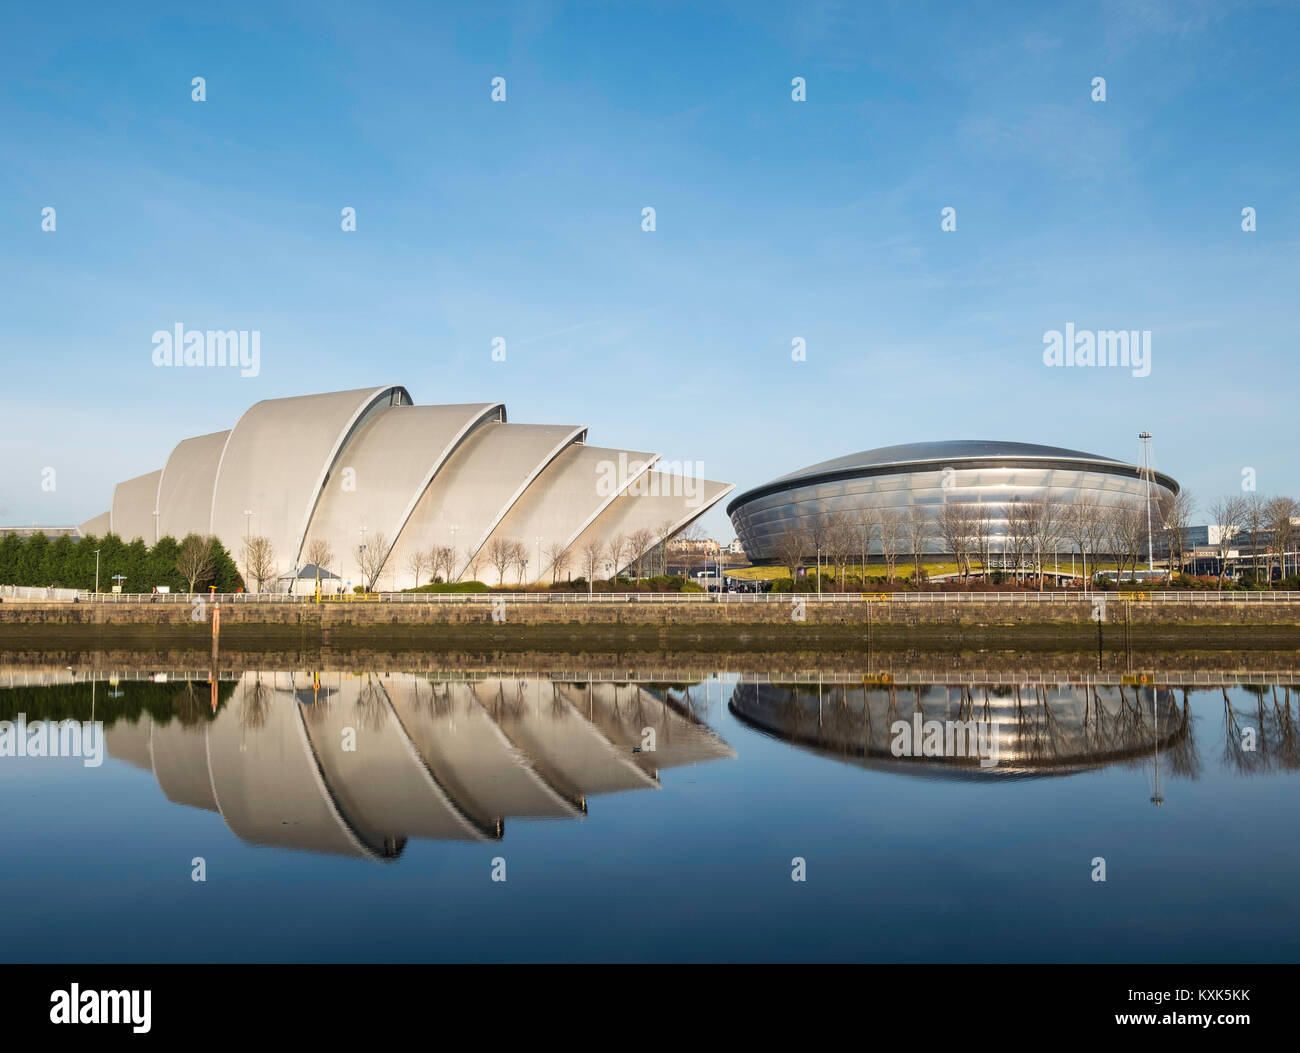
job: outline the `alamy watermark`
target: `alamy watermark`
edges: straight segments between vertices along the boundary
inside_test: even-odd
[[[1073,323],[1067,323],[1064,331],[1048,330],[1043,335],[1044,350],[1042,356],[1043,363],[1050,367],[1113,367],[1130,368],[1133,377],[1144,378],[1151,373],[1151,331],[1077,330]]]
[[[247,378],[259,376],[260,370],[260,330],[186,330],[182,323],[176,323],[172,330],[157,330],[152,337],[153,346],[152,361],[156,367],[184,366],[189,367],[234,367],[240,369],[240,375]]]
[[[625,493],[631,496],[663,496],[684,497],[688,508],[699,507],[703,502],[703,464],[699,461],[653,462],[655,471],[648,470],[652,462],[630,460],[625,452],[620,452],[617,460],[603,459],[596,464],[596,492],[599,497],[610,497]]]
[[[902,720],[894,721],[890,728],[892,734],[891,751],[895,757],[978,757],[981,767],[995,767],[999,761],[999,742],[997,721],[952,721],[924,720],[918,711],[910,722]]]
[[[40,720],[27,724],[25,713],[18,713],[16,721],[0,720],[0,758],[17,757],[82,757],[84,767],[99,767],[103,762],[104,728],[102,721],[80,722],[68,719],[57,723]]]
[[[54,1024],[130,1024],[134,1033],[143,1034],[151,1030],[151,990],[81,990],[79,983],[72,983],[69,989],[54,990],[51,994],[50,1022]]]

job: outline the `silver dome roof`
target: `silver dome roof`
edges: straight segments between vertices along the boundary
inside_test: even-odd
[[[863,451],[818,463],[777,478],[772,482],[784,482],[846,470],[959,459],[1038,459],[1084,461],[1102,464],[1124,464],[1124,462],[1076,450],[1027,443],[990,440],[948,440],[943,441],[907,443]]]
[[[821,462],[779,477],[738,495],[727,506],[728,514],[752,500],[814,481],[849,476],[859,472],[873,475],[890,474],[890,470],[933,470],[937,467],[972,461],[1009,462],[1032,461],[1057,464],[1062,467],[1095,467],[1100,471],[1129,476],[1138,475],[1139,467],[1129,462],[1071,449],[1022,442],[965,439],[898,444],[864,451]],[[1158,483],[1175,493],[1179,490],[1178,483],[1163,473],[1154,470],[1153,475]]]

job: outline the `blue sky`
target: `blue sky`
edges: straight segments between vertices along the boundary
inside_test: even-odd
[[[1154,431],[1156,463],[1209,503],[1254,467],[1260,492],[1300,495],[1295,460],[1295,313],[1300,220],[1296,6],[1151,2],[1092,5],[980,4],[459,5],[232,4],[160,14],[149,5],[46,4],[9,11],[0,56],[0,524],[77,523],[108,508],[114,482],[159,467],[179,439],[228,427],[257,399],[387,383],[404,383],[418,403],[505,400],[512,420],[590,425],[589,441],[702,462],[706,475],[747,488],[810,463],[875,446],[930,439],[1002,437],[1136,459],[1139,430]],[[153,367],[151,334],[181,322],[192,328],[261,330],[261,374]],[[1065,328],[1152,330],[1152,374],[1045,367],[1043,333]],[[719,508],[703,524],[726,541],[733,533]],[[340,230],[342,207],[357,209],[357,231]],[[192,77],[206,78],[207,102],[191,101]],[[807,102],[791,101],[793,77],[806,78]],[[41,231],[43,207],[56,207],[57,231]],[[940,230],[942,208],[956,208],[957,230]],[[489,98],[495,76],[506,77],[506,102]],[[1240,229],[1245,206],[1256,208],[1258,230]],[[656,209],[656,231],[641,230],[642,207]],[[806,340],[807,362],[791,361],[793,338]],[[1090,99],[1095,76],[1106,78],[1106,102]],[[507,340],[506,362],[491,361],[496,336]],[[58,472],[53,493],[40,487],[45,467]]]

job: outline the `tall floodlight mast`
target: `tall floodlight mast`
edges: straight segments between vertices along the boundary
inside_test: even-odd
[[[1144,431],[1139,435],[1142,451],[1142,475],[1146,481],[1146,503],[1148,546],[1148,571],[1154,573],[1151,509],[1151,484],[1152,478],[1151,455],[1151,447],[1152,433]]]

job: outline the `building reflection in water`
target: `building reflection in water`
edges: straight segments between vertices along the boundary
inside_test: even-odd
[[[585,815],[589,796],[658,787],[660,770],[736,755],[707,726],[647,686],[615,683],[570,683],[539,679],[434,680],[412,675],[249,673],[240,677],[228,701],[210,721],[157,723],[144,713],[138,723],[115,722],[105,732],[109,754],[152,771],[169,801],[219,813],[233,832],[245,841],[285,848],[389,860],[399,857],[409,837],[468,842],[501,839],[506,818],[561,819]],[[654,750],[641,750],[646,727],[655,730]]]
[[[901,686],[890,683],[783,684],[741,681],[733,693],[729,708],[740,720],[775,737],[860,766],[898,773],[977,778],[1060,775],[1122,762],[1153,762],[1152,801],[1160,797],[1159,779],[1165,771],[1194,776],[1197,765],[1188,702],[1167,688],[1124,684],[922,685]],[[979,756],[895,756],[895,724],[916,722],[918,714],[921,723],[982,722],[982,732],[996,737],[996,764],[981,765]]]

